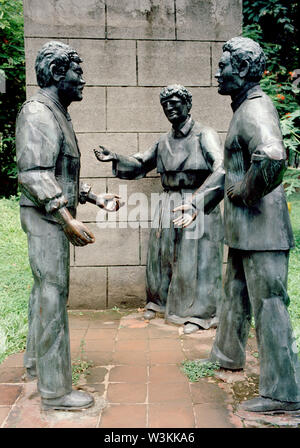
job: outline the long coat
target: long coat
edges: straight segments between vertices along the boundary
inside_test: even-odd
[[[217,323],[217,309],[221,299],[222,291],[221,281],[223,225],[219,206],[209,216],[200,213],[192,228],[175,228],[172,221],[176,217],[172,212],[173,208],[185,202],[187,197],[192,195],[210,176],[222,166],[223,153],[218,136],[215,131],[196,122],[189,116],[184,126],[177,132],[172,129],[169,133],[165,134],[145,153],[128,156],[117,155],[117,159],[113,163],[113,174],[121,179],[140,179],[155,167],[161,178],[161,182],[164,190],[156,209],[149,240],[148,249],[146,277],[147,309],[164,313],[167,320],[178,324],[190,322],[195,323],[204,328],[209,328]]]

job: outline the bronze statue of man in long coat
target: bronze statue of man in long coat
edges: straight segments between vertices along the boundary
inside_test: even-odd
[[[222,167],[223,153],[218,134],[212,128],[194,120],[190,112],[192,105],[192,94],[182,85],[171,85],[161,89],[160,100],[164,112],[172,127],[168,133],[162,135],[147,151],[129,156],[113,153],[107,150],[96,151],[97,158],[102,162],[113,161],[113,174],[121,179],[139,179],[155,168],[160,175],[163,189],[160,201],[156,208],[148,245],[146,277],[146,286],[147,302],[144,317],[148,319],[155,317],[156,312],[164,313],[166,321],[177,324],[184,324],[184,333],[189,334],[202,328],[207,329],[217,325],[218,321],[218,312],[222,291],[221,277],[223,228],[219,205],[210,216],[199,216],[194,229],[182,229],[174,226],[172,211],[175,206],[181,204],[186,196],[192,194]]]

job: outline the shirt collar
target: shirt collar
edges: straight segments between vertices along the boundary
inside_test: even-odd
[[[248,83],[239,93],[232,102],[231,106],[234,113],[238,108],[245,100],[249,95],[256,91],[256,90],[261,92],[261,89],[259,83],[255,82],[251,82],[253,83]]]
[[[179,129],[174,129],[176,128],[172,127],[172,134],[174,138],[181,138],[186,136],[191,130],[194,125],[194,121],[191,116],[192,115],[188,115],[188,116],[182,127]]]
[[[49,90],[45,91],[44,89],[40,89],[39,92],[41,94],[51,99],[62,112],[64,114],[68,121],[71,121],[71,118],[69,114],[65,108],[60,102],[57,96],[55,95],[50,91]]]

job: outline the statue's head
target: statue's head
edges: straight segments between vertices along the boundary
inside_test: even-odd
[[[169,121],[175,126],[185,121],[191,109],[192,105],[192,95],[184,86],[175,84],[163,88],[160,93],[160,102],[163,108],[165,114]]]
[[[235,37],[227,41],[223,46],[223,53],[219,63],[219,68],[215,76],[217,78],[219,85],[219,93],[224,95],[229,94],[234,94],[235,91],[240,89],[247,83],[259,82],[265,69],[266,61],[265,55],[259,44],[250,38],[240,37]]]
[[[61,42],[55,41],[50,41],[43,45],[43,46],[39,51],[36,58],[35,67],[38,85],[42,88],[47,87],[53,84],[53,78],[52,74],[54,69],[55,72],[60,74],[65,75],[69,68],[72,62],[74,62],[78,64],[82,62],[82,60],[79,56],[75,50],[68,45]]]
[[[67,103],[71,103],[73,101],[80,101],[82,98],[82,90],[85,83],[82,78],[82,69],[80,65],[82,61],[77,52],[68,45],[57,41],[50,41],[43,45],[43,46],[39,51],[36,58],[35,67],[38,85],[42,88],[53,86],[53,85],[57,87],[59,96],[65,99]]]

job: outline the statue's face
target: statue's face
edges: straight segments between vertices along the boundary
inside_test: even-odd
[[[245,81],[240,76],[238,71],[232,67],[230,53],[231,52],[225,51],[222,55],[221,59],[220,59],[217,72],[215,76],[218,82],[218,93],[222,95],[233,95],[241,88]]]
[[[185,121],[188,115],[190,109],[184,100],[183,100],[179,97],[175,95],[174,95],[170,97],[162,100],[161,104],[164,112],[168,120],[174,125],[180,124],[181,123]]]
[[[82,76],[83,72],[81,66],[75,62],[71,62],[70,66],[64,78],[59,81],[58,88],[59,95],[65,102],[69,104],[74,101],[82,101],[82,93],[85,83]]]

